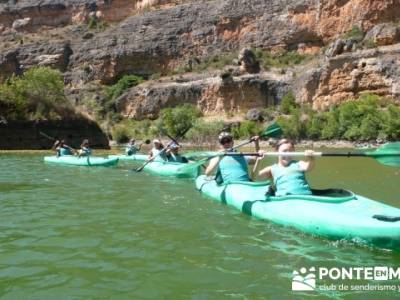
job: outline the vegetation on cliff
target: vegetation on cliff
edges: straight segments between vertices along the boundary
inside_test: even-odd
[[[329,111],[323,112],[317,112],[313,110],[308,106],[301,107],[287,99],[285,106],[285,113],[289,110],[290,115],[282,115],[278,117],[278,122],[282,127],[286,136],[297,139],[329,140],[334,139],[340,139],[354,141],[369,141],[378,139],[383,140],[395,140],[400,138],[400,108],[389,101],[373,94],[365,93],[360,96],[358,100],[345,102],[337,106],[332,107]]]
[[[4,118],[11,120],[32,120],[43,119],[52,120],[62,118],[70,114],[73,110],[66,100],[64,92],[64,85],[62,77],[59,71],[44,67],[38,67],[27,70],[22,76],[13,76],[4,83],[0,85],[0,107]]]

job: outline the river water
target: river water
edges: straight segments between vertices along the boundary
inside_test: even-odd
[[[43,163],[43,153],[2,153],[0,160],[0,299],[259,299],[392,299],[400,295],[398,291],[346,291],[330,290],[329,284],[375,284],[383,282],[348,280],[337,281],[327,280],[323,288],[309,292],[291,291],[293,271],[313,267],[339,268],[387,266],[400,268],[400,251],[386,250],[344,241],[330,241],[249,217],[230,207],[205,199],[195,190],[193,180],[163,178],[143,173],[131,172],[132,164],[125,163],[113,168],[62,167]],[[368,158],[324,158],[318,160],[317,167],[308,177],[313,187],[341,187],[400,208],[400,169],[385,167]],[[399,280],[385,283],[400,284]]]

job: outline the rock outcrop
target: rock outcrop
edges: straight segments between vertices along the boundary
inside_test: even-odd
[[[346,53],[331,58],[327,58],[321,65],[307,71],[295,81],[297,99],[304,103],[310,103],[316,109],[327,109],[333,105],[344,101],[357,98],[361,93],[368,92],[387,97],[397,99],[400,97],[400,81],[399,77],[400,69],[400,44],[390,46],[386,46],[373,49],[361,50],[351,53]]]
[[[218,75],[206,78],[194,78],[183,80],[183,82],[150,82],[135,87],[118,99],[118,108],[125,117],[139,119],[149,118],[153,119],[158,117],[160,110],[166,107],[172,107],[187,103],[195,105],[206,115],[213,116],[224,114],[246,113],[248,110],[256,107],[263,108],[277,104],[284,94],[290,89],[287,80],[284,76],[277,78],[269,73],[264,73],[257,75],[245,75],[234,77],[230,80],[224,80]]]

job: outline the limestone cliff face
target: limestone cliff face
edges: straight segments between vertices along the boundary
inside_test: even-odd
[[[195,103],[207,114],[230,113],[241,112],[254,106],[266,106],[280,101],[282,91],[293,89],[299,101],[312,103],[315,108],[325,108],[335,103],[356,97],[360,93],[368,91],[398,99],[398,70],[400,34],[400,0],[373,1],[369,0],[217,0],[213,1],[165,0],[0,0],[0,38],[4,40],[0,48],[4,48],[0,55],[0,83],[13,74],[18,74],[35,65],[44,65],[59,69],[63,72],[71,90],[76,91],[96,82],[104,84],[113,83],[126,74],[135,74],[147,77],[155,73],[165,74],[178,67],[186,67],[194,61],[201,63],[208,57],[216,54],[237,52],[246,47],[275,51],[292,50],[315,55],[313,63],[305,67],[293,68],[283,77],[278,70],[273,76],[264,77],[265,73],[234,76],[231,81],[223,81],[220,76],[203,74],[201,79],[186,79],[182,82],[172,80],[152,81],[131,90],[121,98],[120,109],[124,115],[137,118],[155,117],[161,108],[186,102]],[[344,39],[343,35],[355,26],[367,33],[364,41]],[[90,30],[87,24],[90,19],[108,23],[109,27]],[[329,47],[325,55],[323,47]]]
[[[334,104],[350,99],[354,99],[364,92],[369,92],[395,99],[400,99],[400,81],[399,77],[400,71],[400,44],[386,46],[339,55],[331,58],[326,58],[320,66],[304,72],[302,76],[295,81],[294,86],[297,86],[297,99],[303,102],[311,103],[315,109],[327,109]]]
[[[217,74],[211,77],[205,78],[182,78],[177,82],[170,81],[162,82],[151,82],[137,86],[119,98],[119,109],[124,116],[137,119],[150,118],[157,118],[160,110],[166,107],[173,107],[181,104],[188,103],[195,105],[206,115],[211,116],[230,114],[245,113],[250,109],[257,107],[267,107],[278,103],[281,98],[289,89],[288,80],[287,76],[276,77],[269,73],[254,75],[230,76],[222,77]]]

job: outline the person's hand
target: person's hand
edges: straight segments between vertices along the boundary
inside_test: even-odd
[[[254,142],[259,140],[260,138],[258,135],[257,136],[253,136],[251,139],[253,140],[251,141],[255,141]]]
[[[260,150],[258,151],[259,157],[260,159],[261,157],[261,159],[265,157],[267,154],[264,150]]]
[[[312,150],[305,150],[304,155],[306,156],[304,157],[312,158],[314,157],[314,153],[316,153]]]

